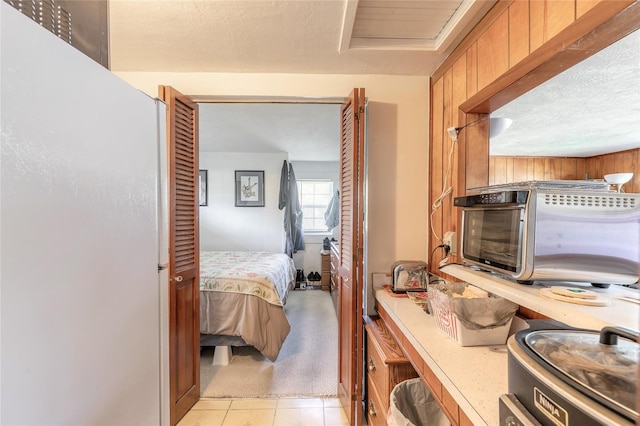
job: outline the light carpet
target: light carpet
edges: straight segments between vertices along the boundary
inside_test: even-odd
[[[212,366],[213,347],[205,347],[201,349],[201,396],[216,398],[231,397],[236,398],[299,397],[328,397],[337,395],[338,339],[338,329],[336,313],[329,292],[317,290],[296,290],[290,292],[285,308],[286,314],[291,326],[291,330],[285,341],[275,362],[271,362],[252,347],[234,347],[232,360],[228,366]]]

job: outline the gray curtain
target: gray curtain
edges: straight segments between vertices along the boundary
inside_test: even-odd
[[[285,160],[281,172],[279,201],[278,208],[284,211],[285,249],[285,253],[291,257],[297,252],[305,249],[305,245],[302,226],[302,220],[303,216],[298,194],[295,174],[292,165]]]

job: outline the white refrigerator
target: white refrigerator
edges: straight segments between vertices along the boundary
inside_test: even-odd
[[[165,105],[128,85],[107,70],[1,1],[1,45],[0,274],[0,425],[168,425],[168,334],[167,271],[158,267],[167,263],[166,172]]]

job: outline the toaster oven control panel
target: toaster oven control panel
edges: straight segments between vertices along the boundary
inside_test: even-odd
[[[513,204],[525,204],[528,198],[530,191],[502,191],[500,192],[493,192],[489,193],[458,197],[454,198],[454,205],[460,207],[472,207],[478,205],[490,205]]]

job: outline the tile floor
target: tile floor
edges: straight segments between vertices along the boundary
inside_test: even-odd
[[[208,399],[200,400],[185,416],[178,424],[178,426],[348,426],[349,422],[337,398],[291,398],[269,399]]]

